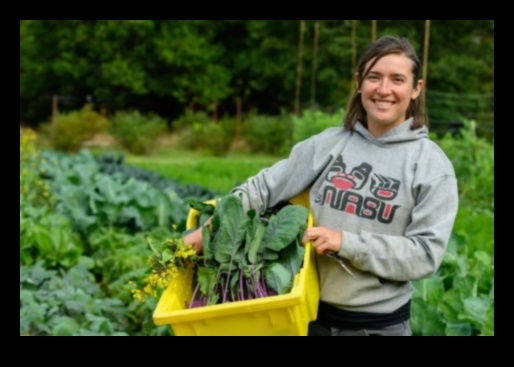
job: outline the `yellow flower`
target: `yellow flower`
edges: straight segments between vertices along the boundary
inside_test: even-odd
[[[172,257],[168,256],[166,263],[158,255],[150,256],[147,261],[148,270],[146,276],[143,278],[141,287],[132,290],[133,297],[138,300],[144,302],[147,297],[156,297],[159,290],[168,287],[173,280],[182,272],[186,270],[186,264],[191,263],[195,263],[199,258],[196,252],[190,245],[186,245],[182,239],[167,238],[163,241],[160,246],[155,248],[161,251],[172,252]],[[131,286],[136,287],[135,283],[131,283]],[[152,239],[147,239],[149,244]]]

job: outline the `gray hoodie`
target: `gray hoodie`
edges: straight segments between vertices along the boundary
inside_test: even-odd
[[[242,196],[245,209],[254,208],[263,213],[266,209],[296,196],[310,186],[310,202],[316,225],[342,231],[342,245],[338,255],[352,272],[353,277],[334,260],[324,255],[316,256],[321,288],[321,300],[339,308],[351,311],[390,313],[403,305],[411,298],[412,288],[410,281],[429,276],[437,270],[444,256],[458,208],[457,182],[452,164],[440,148],[429,139],[426,127],[411,131],[412,118],[376,138],[358,121],[353,134],[343,127],[330,128],[294,146],[289,157],[260,172],[232,191]]]

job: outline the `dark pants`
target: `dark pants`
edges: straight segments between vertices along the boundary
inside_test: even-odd
[[[309,323],[308,336],[412,336],[412,332],[410,327],[409,320],[404,322],[380,328],[345,329],[341,329],[333,327],[327,327],[314,322]]]

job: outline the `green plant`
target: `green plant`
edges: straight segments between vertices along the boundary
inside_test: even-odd
[[[109,131],[122,145],[126,149],[135,154],[148,154],[153,151],[157,138],[167,133],[167,124],[165,120],[157,115],[153,114],[144,115],[138,111],[118,111],[111,119],[111,124]]]
[[[464,128],[460,130],[460,135],[456,138],[447,133],[442,139],[435,139],[451,160],[457,175],[460,198],[463,203],[472,205],[475,207],[490,210],[494,212],[494,142],[477,136],[475,131],[476,129],[476,123],[471,120],[464,120]]]
[[[108,119],[94,111],[89,105],[85,105],[81,110],[67,113],[62,113],[58,115],[54,123],[53,140],[55,149],[67,152],[75,152],[79,150],[84,142],[93,138],[95,134],[106,131],[109,125]]]
[[[214,211],[199,201],[192,205],[200,210],[200,216],[207,217],[212,213],[211,229],[207,226],[203,226],[203,263],[197,263],[196,275],[197,284],[191,300],[190,307],[195,307],[265,297],[289,292],[293,285],[293,279],[302,266],[305,248],[300,243],[307,224],[308,211],[305,207],[297,205],[286,205],[275,213],[271,211],[260,217],[254,209],[244,213],[241,199],[233,195],[226,195],[217,201]]]
[[[242,134],[242,138],[249,146],[253,152],[258,152],[275,155],[283,154],[285,149],[289,146],[293,136],[293,123],[290,116],[283,114],[276,117],[261,115],[251,115],[243,121]]]
[[[37,146],[37,135],[33,129],[20,129],[20,209],[26,205],[33,206],[41,206],[50,207],[55,203],[55,198],[51,193],[48,183],[44,178],[46,173],[44,167],[46,160],[42,156],[41,151]]]
[[[146,240],[152,252],[147,261],[148,268],[143,278],[136,282],[132,291],[134,298],[142,302],[146,301],[147,297],[157,297],[161,290],[169,285],[176,277],[180,272],[184,272],[191,266],[197,262],[199,257],[194,249],[189,245],[185,244],[181,235],[175,232],[168,238],[155,244],[152,237],[147,237]]]
[[[89,258],[83,258],[79,264],[65,272],[45,269],[40,262],[30,267],[20,266],[20,335],[42,336],[47,335],[61,336],[84,335],[128,335],[124,329],[124,308],[121,300],[106,297],[96,283],[93,274],[88,271],[94,264]]]
[[[415,335],[494,335],[494,143],[476,136],[474,122],[466,120],[463,128],[458,136],[454,137],[448,134],[440,139],[434,138],[452,161],[459,182],[459,209],[447,250],[441,266],[435,276],[414,282],[414,292],[412,300],[412,327]]]
[[[185,199],[191,197],[201,200],[203,199],[207,200],[219,195],[219,193],[199,185],[191,184],[180,185],[176,180],[167,179],[156,170],[150,170],[124,164],[124,156],[120,154],[107,153],[96,157],[99,166],[99,170],[103,173],[110,175],[117,175],[122,177],[124,183],[133,178],[142,182],[148,182],[151,186],[163,191],[171,189],[177,192],[179,197]],[[169,171],[173,172],[176,167],[172,162],[166,166]]]
[[[295,144],[321,132],[330,127],[338,127],[342,126],[345,110],[341,108],[333,114],[329,114],[317,109],[309,109],[303,110],[301,116],[292,115],[292,118],[294,127],[294,131],[292,143]]]
[[[470,210],[462,209],[459,213],[446,255],[440,268],[435,276],[414,282],[414,288],[411,323],[415,335],[456,335],[465,336],[478,335],[487,336],[494,335],[494,247],[493,224],[494,219],[491,214],[474,212]]]
[[[225,156],[230,151],[234,135],[234,122],[229,119],[223,119],[218,122],[205,122],[201,123],[197,122],[188,127],[183,129],[180,134],[181,144],[185,148],[197,150],[217,156]]]
[[[37,261],[43,262],[46,268],[69,268],[77,263],[83,251],[83,246],[79,236],[72,229],[72,223],[69,218],[62,214],[56,213],[44,209],[40,210],[26,206],[20,209],[20,264],[27,265],[31,265]]]
[[[56,198],[56,209],[70,218],[74,228],[83,235],[101,226],[113,226],[126,228],[133,232],[149,230],[155,227],[175,224],[184,225],[187,212],[187,205],[171,187],[161,190],[148,183],[132,179],[127,180],[121,175],[114,175],[102,174],[94,157],[86,149],[73,156],[58,156],[50,152],[45,152],[49,163],[45,167],[51,180],[52,191]]]
[[[190,129],[194,124],[199,124],[203,125],[211,121],[209,115],[205,112],[200,111],[196,112],[187,109],[183,115],[176,119],[171,122],[172,131],[178,133],[184,130]]]

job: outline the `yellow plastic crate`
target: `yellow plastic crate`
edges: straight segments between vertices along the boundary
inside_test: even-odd
[[[180,336],[307,336],[308,323],[317,317],[319,294],[319,284],[313,249],[309,242],[306,246],[303,266],[295,277],[293,287],[290,293],[262,298],[201,307],[189,309],[185,306],[191,298],[193,274],[192,270],[180,276],[162,293],[153,315],[153,320],[156,325],[164,325],[169,324],[175,335]],[[307,191],[290,200],[294,204],[302,205],[309,208],[309,192]],[[197,211],[192,209],[188,215],[187,228],[196,226]],[[313,218],[310,210],[308,226],[313,226]]]

